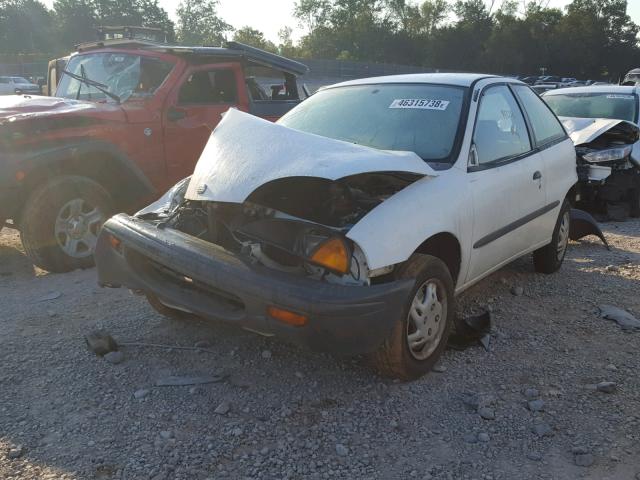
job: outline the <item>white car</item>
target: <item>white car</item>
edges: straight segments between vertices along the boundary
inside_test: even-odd
[[[236,110],[230,110],[214,131],[191,178],[180,183],[157,202],[132,217],[120,214],[105,222],[95,254],[101,286],[124,286],[145,294],[156,309],[168,315],[190,315],[226,321],[264,335],[282,337],[316,350],[371,355],[381,373],[410,380],[428,372],[444,349],[455,318],[453,297],[512,260],[532,252],[536,271],[551,273],[560,268],[567,249],[570,221],[568,196],[577,179],[574,147],[558,119],[528,85],[513,79],[472,74],[418,74],[355,80],[322,89],[274,124]]]
[[[580,204],[593,211],[607,214],[610,218],[622,220],[628,214],[634,217],[640,217],[640,140],[638,124],[640,120],[640,86],[598,85],[554,90],[546,92],[541,96],[560,119],[574,142],[578,156],[578,169],[581,181],[577,192],[580,196]]]
[[[41,94],[40,87],[30,82],[25,78],[17,76],[0,76],[0,95],[12,95],[17,93],[32,94]]]

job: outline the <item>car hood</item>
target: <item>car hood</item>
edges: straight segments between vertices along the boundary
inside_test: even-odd
[[[591,142],[604,133],[622,123],[635,124],[623,120],[600,118],[561,117],[560,117],[558,117],[567,131],[575,146],[586,144]]]
[[[435,177],[439,174],[414,152],[398,152],[384,151],[299,131],[267,121],[232,108],[225,115],[212,134],[196,166],[185,197],[190,200],[242,203],[259,187],[275,180],[291,177],[314,177],[331,180],[336,180],[360,174],[378,172],[402,172]]]
[[[23,118],[46,117],[53,115],[71,114],[80,113],[89,115],[99,111],[110,111],[114,112],[121,111],[120,107],[114,104],[98,103],[74,100],[54,97],[22,95],[11,95],[9,96],[0,96],[0,123],[9,119],[16,120]]]

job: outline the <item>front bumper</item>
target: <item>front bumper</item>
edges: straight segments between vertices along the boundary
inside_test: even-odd
[[[402,280],[374,286],[340,286],[269,269],[250,263],[218,246],[169,228],[161,229],[146,221],[120,214],[110,219],[103,227],[95,252],[99,281],[102,286],[124,286],[155,295],[165,304],[192,312],[201,317],[224,321],[258,332],[276,336],[317,351],[351,354],[367,353],[376,349],[389,335],[413,286],[413,280]],[[269,306],[275,306],[309,316],[306,325],[297,327],[282,323],[268,316],[266,312]],[[109,236],[116,236],[121,242],[117,250],[111,246]]]

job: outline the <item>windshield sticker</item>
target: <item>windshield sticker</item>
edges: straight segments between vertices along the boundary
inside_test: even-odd
[[[615,94],[610,94],[606,96],[609,99],[621,99],[632,100],[634,99],[633,95]]]
[[[388,108],[393,109],[419,109],[438,110],[442,111],[446,110],[450,102],[445,100],[417,99],[395,99]]]

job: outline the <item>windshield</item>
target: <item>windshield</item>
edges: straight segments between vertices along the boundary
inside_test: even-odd
[[[603,118],[625,120],[633,122],[637,122],[637,107],[638,103],[636,95],[630,94],[616,94],[602,92],[604,93],[579,93],[548,95],[542,97],[557,116],[591,118]]]
[[[422,84],[379,84],[333,88],[316,93],[279,120],[279,124],[306,132],[384,150],[411,151],[428,161],[441,162],[450,161],[460,121],[465,89],[461,87],[441,86]]]
[[[72,57],[66,67],[68,71],[80,77],[103,84],[107,91],[125,100],[133,96],[151,96],[163,82],[173,67],[173,64],[149,57],[143,57],[136,55],[117,53],[98,53],[86,55],[80,55]],[[109,97],[97,88],[63,74],[55,96],[66,98],[99,101],[108,101]]]

